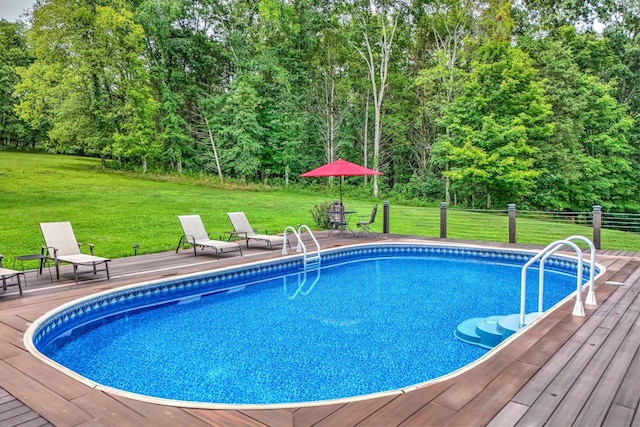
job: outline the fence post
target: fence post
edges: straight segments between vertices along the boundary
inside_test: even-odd
[[[508,207],[508,213],[509,221],[508,219],[509,227],[509,243],[516,243],[516,204],[509,204]]]
[[[389,234],[389,201],[384,201],[383,206],[383,234]]]
[[[601,237],[602,215],[602,207],[599,205],[593,205],[593,218],[592,222],[593,234],[593,244],[596,249],[601,249]]]
[[[441,202],[440,207],[440,238],[446,238],[447,236],[447,203],[445,202]]]

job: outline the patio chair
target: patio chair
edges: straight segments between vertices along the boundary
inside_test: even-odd
[[[346,218],[344,212],[344,207],[341,202],[337,201],[333,201],[329,208],[329,219],[331,227],[331,231],[329,232],[329,236],[334,230],[338,230],[341,235],[346,230],[347,223]]]
[[[178,217],[184,233],[179,242],[176,253],[185,242],[193,246],[194,254],[197,257],[197,247],[199,246],[203,249],[209,247],[215,250],[216,258],[218,258],[218,252],[222,253],[226,250],[239,251],[242,257],[242,248],[238,243],[232,242],[226,242],[221,240],[214,240],[210,239],[210,235],[206,231],[200,216],[198,215],[182,215]]]
[[[375,222],[377,211],[378,206],[379,205],[375,204],[372,209],[370,216],[366,219],[364,219],[356,223],[356,225],[359,230],[358,236],[359,236],[366,232],[371,234],[375,237],[377,237],[377,233],[373,231],[370,227]]]
[[[11,286],[11,284],[7,284],[7,280],[15,276],[17,281],[16,285],[18,285],[20,297],[23,293],[22,284],[20,276],[22,276],[25,280],[26,285],[26,277],[23,271],[19,271],[5,268],[4,269],[2,263],[3,255],[0,254],[0,278],[2,281],[3,290],[7,290],[7,286]]]
[[[92,266],[94,274],[97,274],[97,264],[104,264],[107,277],[110,281],[108,266],[110,259],[96,256],[92,253],[95,245],[88,243],[90,254],[83,254],[80,249],[80,245],[77,241],[70,222],[50,222],[48,223],[40,223],[40,225],[45,244],[43,248],[48,259],[52,260],[55,266],[57,279],[60,279],[59,264],[64,263],[71,264],[73,268],[75,281],[78,285],[78,276],[77,271],[79,266]]]
[[[228,212],[227,214],[235,231],[229,232],[231,239],[234,235],[246,240],[247,248],[249,248],[249,240],[255,240],[265,242],[272,251],[274,245],[285,245],[285,236],[269,235],[266,229],[264,229],[264,234],[258,234],[256,229],[251,226],[244,212]],[[286,244],[290,247],[288,240],[286,240]]]

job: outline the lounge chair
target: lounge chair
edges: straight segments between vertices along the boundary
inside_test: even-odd
[[[0,278],[2,281],[3,290],[6,290],[8,285],[6,280],[15,276],[17,280],[17,286],[18,286],[21,297],[23,293],[22,284],[20,277],[21,275],[25,280],[26,285],[26,277],[24,273],[25,272],[3,268],[2,261],[3,256],[0,254]]]
[[[89,246],[90,254],[83,254],[80,249],[80,245],[77,241],[70,222],[51,222],[49,223],[40,223],[41,229],[45,243],[43,248],[46,252],[47,257],[53,261],[56,269],[57,280],[60,278],[59,267],[59,263],[65,263],[73,265],[75,282],[78,284],[77,270],[79,266],[92,266],[95,275],[97,273],[96,265],[104,263],[108,281],[110,279],[108,267],[108,263],[111,259],[95,256],[93,254],[94,244],[86,244]]]
[[[209,247],[214,249],[217,257],[218,257],[218,252],[222,253],[226,250],[239,251],[242,257],[242,250],[240,244],[233,242],[227,242],[220,240],[214,240],[210,239],[209,235],[206,231],[201,219],[200,215],[182,215],[178,217],[184,233],[179,242],[176,253],[185,242],[193,246],[195,256],[197,256],[197,246],[203,247]]]
[[[356,223],[357,228],[360,230],[357,236],[359,236],[366,232],[372,234],[375,238],[378,234],[372,230],[371,230],[370,226],[375,222],[377,211],[378,206],[379,205],[375,204],[372,209],[370,216],[366,219],[364,219]]]
[[[284,245],[285,238],[283,236],[269,235],[265,229],[263,234],[258,234],[254,228],[252,228],[244,212],[228,212],[227,214],[235,231],[230,232],[231,236],[229,237],[237,236],[246,240],[247,248],[249,248],[249,240],[255,240],[265,242],[272,251],[274,245]],[[286,244],[290,246],[287,239]]]

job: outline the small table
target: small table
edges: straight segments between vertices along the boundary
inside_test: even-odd
[[[20,261],[21,272],[22,270],[24,273],[24,261],[39,260],[39,265],[37,270],[37,274],[41,274],[44,266],[48,258],[45,254],[27,254],[25,255],[19,255],[14,257],[13,269],[15,270],[15,265],[17,260]],[[25,274],[25,287],[27,284],[27,279]],[[51,271],[49,270],[51,282],[52,278]]]
[[[342,232],[343,230],[343,235],[346,236],[347,231],[350,231],[355,237],[355,232],[349,227],[349,223],[352,216],[352,215],[357,214],[357,211],[345,211],[343,212],[344,218],[344,226]]]

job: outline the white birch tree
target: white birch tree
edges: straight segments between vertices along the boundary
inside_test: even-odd
[[[380,155],[382,128],[382,118],[384,98],[388,87],[388,80],[389,62],[391,57],[394,37],[398,22],[399,14],[377,9],[374,5],[370,5],[370,14],[357,13],[355,17],[355,22],[362,36],[361,45],[352,44],[367,66],[368,74],[371,85],[371,91],[373,99],[374,115],[373,162],[372,169],[378,171],[380,164]],[[373,193],[376,198],[379,192],[377,176],[373,176]],[[373,23],[379,24],[379,30],[376,34]]]

